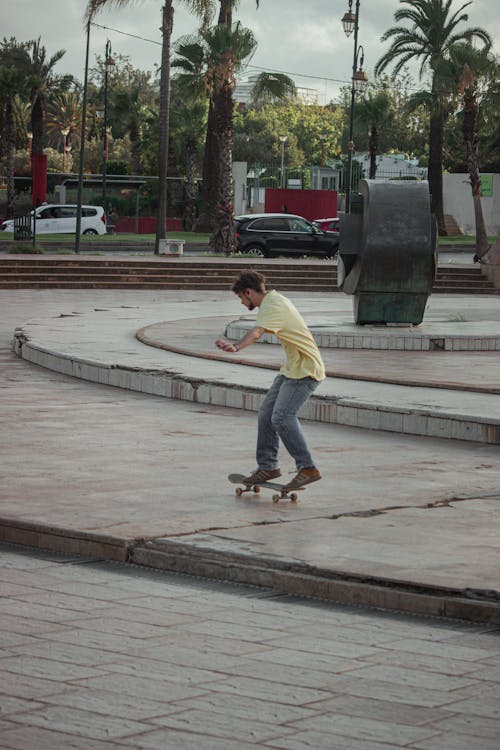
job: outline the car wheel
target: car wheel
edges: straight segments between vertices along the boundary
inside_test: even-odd
[[[259,245],[251,245],[253,244],[247,246],[244,250],[245,254],[250,256],[255,257],[261,258],[266,257],[266,253],[263,248]]]
[[[95,229],[89,228],[85,230],[84,230],[83,234],[86,235],[97,235],[98,233]]]

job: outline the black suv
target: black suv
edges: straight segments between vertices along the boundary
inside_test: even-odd
[[[269,213],[238,216],[234,219],[238,250],[257,257],[270,257],[274,255],[288,255],[295,256],[312,255],[326,257],[334,257],[338,249],[338,238],[317,228],[305,219],[299,216],[288,214],[273,214]]]

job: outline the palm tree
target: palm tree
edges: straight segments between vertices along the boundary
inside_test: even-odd
[[[451,51],[450,62],[456,80],[458,84],[458,93],[461,98],[462,114],[462,136],[466,151],[466,158],[474,206],[476,233],[476,258],[481,259],[489,249],[481,201],[481,183],[479,169],[479,149],[478,116],[482,98],[494,83],[498,73],[498,67],[488,46],[478,51],[470,44],[462,43],[454,46]]]
[[[199,171],[199,160],[206,131],[208,104],[205,94],[197,90],[192,90],[191,85],[193,81],[184,75],[172,78],[171,124],[172,140],[178,163],[184,167],[185,177],[185,194],[183,220],[185,229],[193,232],[196,220],[197,184],[197,175]]]
[[[233,125],[233,92],[236,85],[236,74],[245,59],[253,53],[256,47],[256,41],[251,30],[243,28],[239,22],[230,29],[222,23],[200,32],[198,36],[187,38],[176,48],[182,57],[174,60],[173,66],[184,69],[184,80],[190,74],[193,79],[192,88],[203,86],[209,97],[209,109],[213,118],[213,138],[218,159],[211,177],[214,211],[212,226],[213,230],[211,244],[216,252],[233,253],[236,248],[233,220],[233,188],[232,165]]]
[[[45,118],[49,96],[53,93],[66,91],[74,78],[70,75],[58,75],[54,74],[54,68],[64,55],[66,50],[59,50],[47,60],[47,53],[45,47],[41,45],[41,39],[29,41],[30,53],[30,64],[29,77],[31,112],[31,127],[33,135],[32,149],[34,154],[43,154],[45,143]]]
[[[458,29],[459,25],[468,20],[468,15],[463,11],[471,4],[472,0],[465,3],[455,12],[450,9],[454,0],[399,0],[405,6],[396,11],[394,17],[396,22],[409,22],[411,26],[397,25],[387,30],[382,37],[382,41],[392,40],[390,48],[375,65],[375,73],[379,74],[395,62],[392,75],[394,79],[407,63],[413,60],[420,60],[420,79],[428,69],[431,74],[432,105],[429,122],[429,156],[428,177],[431,196],[431,207],[436,216],[440,234],[445,234],[443,206],[442,161],[445,101],[449,92],[443,88],[437,70],[441,61],[449,57],[452,46],[461,41],[479,40],[486,44],[492,44],[489,35],[484,29],[477,27],[469,27],[462,30]]]
[[[160,242],[166,235],[165,228],[167,208],[167,180],[169,129],[170,86],[170,54],[174,15],[174,0],[165,0],[162,10],[162,47],[160,73],[159,141],[159,189],[158,212],[155,247],[155,254],[159,254]],[[206,26],[214,10],[214,0],[182,0],[183,4],[202,18],[203,25]],[[134,0],[89,0],[86,13],[87,21],[91,21],[97,11],[106,6],[126,7]]]
[[[376,158],[378,151],[378,132],[380,127],[387,122],[391,106],[389,96],[383,89],[375,93],[369,92],[357,105],[355,119],[356,123],[369,129],[369,148],[370,160],[369,179],[375,179],[377,167]]]
[[[219,160],[218,147],[218,140],[216,134],[216,125],[218,101],[214,101],[209,109],[203,162],[201,204],[201,214],[198,221],[199,227],[203,229],[213,229],[216,210],[217,176]],[[220,6],[217,25],[225,26],[230,31],[233,24],[233,11],[237,6],[240,0],[219,0]],[[256,7],[259,8],[259,0],[256,0]]]
[[[16,96],[27,96],[28,92],[27,79],[27,73],[29,66],[28,44],[19,43],[13,38],[8,40],[4,38],[0,45],[0,111],[3,124],[3,132],[1,138],[2,151],[5,155],[7,183],[7,197],[6,218],[14,217],[15,197],[14,166],[14,154],[16,142],[15,113],[15,102]]]
[[[78,143],[80,138],[79,128],[81,120],[81,103],[78,94],[74,91],[67,91],[52,96],[47,106],[46,128],[50,143],[55,147],[65,148],[69,150],[72,143]]]

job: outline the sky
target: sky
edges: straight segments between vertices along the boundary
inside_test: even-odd
[[[255,0],[241,0],[233,19],[252,29],[258,43],[257,50],[242,77],[262,70],[283,72],[289,75],[297,85],[318,90],[318,103],[325,104],[337,97],[340,86],[349,84],[352,71],[354,47],[353,36],[346,38],[340,20],[348,8],[348,0],[260,0],[258,10]],[[12,3],[4,3],[1,16],[1,36],[22,41],[40,37],[49,56],[62,49],[67,51],[55,70],[60,73],[70,73],[83,82],[84,75],[86,38],[83,17],[87,2],[80,0],[18,0]],[[94,66],[97,55],[103,57],[107,39],[111,42],[112,54],[127,55],[135,68],[153,71],[160,61],[161,45],[160,25],[162,0],[135,0],[127,8],[103,10],[95,17],[90,36],[90,67]],[[361,0],[360,5],[358,42],[364,50],[364,69],[373,81],[373,67],[388,47],[388,43],[381,43],[380,37],[394,22],[394,13],[400,6],[399,0]],[[496,54],[500,54],[500,15],[497,2],[490,0],[474,0],[466,9],[469,15],[468,26],[479,26],[486,29],[492,37]],[[174,0],[175,10],[173,40],[197,30],[197,19],[186,11],[183,0]],[[456,12],[467,0],[455,0],[452,7]],[[418,86],[417,68],[411,71]]]

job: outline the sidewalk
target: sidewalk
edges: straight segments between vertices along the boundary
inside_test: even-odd
[[[411,367],[414,385],[331,378],[322,386],[310,417],[323,417],[304,425],[325,479],[304,492],[298,505],[272,504],[269,495],[234,497],[234,488],[225,481],[226,474],[253,469],[255,415],[232,406],[254,409],[273,375],[266,367],[278,365],[279,357],[272,344],[261,344],[247,354],[255,360],[242,364],[212,358],[211,341],[243,313],[238,303],[221,293],[177,292],[8,292],[2,297],[4,342],[17,326],[21,355],[62,373],[35,367],[5,352],[1,413],[6,427],[2,442],[4,473],[0,506],[0,535],[2,539],[262,585],[338,601],[500,622],[499,539],[500,464],[497,445],[478,440],[481,424],[495,439],[500,421],[498,402],[498,352],[392,353],[325,350],[328,368],[342,367],[344,376],[370,375],[396,380]],[[499,315],[497,299],[455,298],[432,296],[428,315],[436,321],[465,310],[468,321],[483,322],[487,330],[497,329]],[[293,295],[307,316],[346,316],[352,302],[347,298],[316,295]],[[145,345],[136,339],[137,330],[159,325],[156,343],[209,356],[205,359]],[[473,423],[475,443],[463,439],[456,427]],[[352,427],[355,416],[357,425],[387,427],[389,431]],[[427,437],[415,435],[416,426],[425,424]],[[453,378],[453,388],[431,387]],[[283,471],[294,469],[284,455]],[[452,357],[441,371],[437,362]]]

